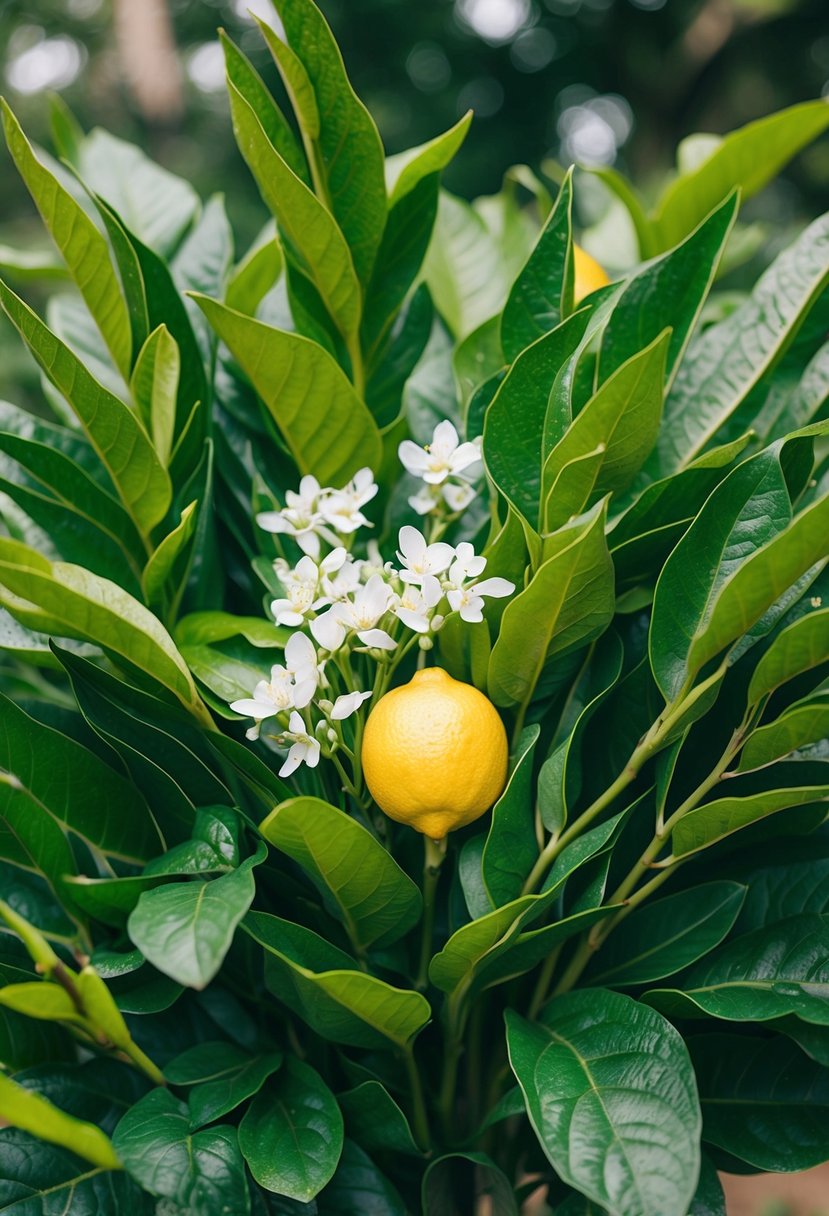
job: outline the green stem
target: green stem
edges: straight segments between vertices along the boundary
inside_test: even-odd
[[[129,1058],[155,1085],[166,1086],[167,1082],[162,1072],[134,1041],[130,1040],[130,1044],[122,1049]]]
[[[455,1097],[458,1069],[462,1046],[461,1040],[453,1033],[448,1033],[446,1042],[442,1083],[438,1099],[438,1107],[443,1135],[448,1142],[457,1139],[454,1124],[454,1111]]]
[[[422,1151],[426,1152],[430,1149],[431,1137],[428,1118],[420,1075],[414,1056],[413,1046],[409,1045],[404,1050],[404,1059],[410,1088],[412,1105],[412,1121],[415,1140]]]
[[[436,841],[424,836],[423,901],[423,910],[420,953],[416,984],[418,990],[424,990],[428,984],[428,970],[432,952],[435,916],[436,894],[442,864],[446,854],[447,838]]]
[[[527,1016],[530,1020],[534,1020],[545,1002],[548,992],[563,945],[561,942],[548,956],[541,971],[528,1008]]]

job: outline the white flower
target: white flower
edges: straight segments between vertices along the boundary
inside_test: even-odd
[[[449,544],[440,542],[428,545],[422,533],[408,525],[401,528],[399,534],[400,548],[397,555],[403,567],[399,575],[404,582],[421,582],[424,576],[439,574],[447,569],[455,556],[455,549]]]
[[[425,575],[420,586],[406,584],[398,603],[393,610],[396,616],[408,627],[417,633],[427,633],[430,628],[430,613],[443,597],[443,591],[437,578],[433,575]]]
[[[316,558],[319,554],[320,545],[316,530],[322,519],[319,509],[320,496],[324,493],[315,477],[306,474],[300,481],[299,492],[289,491],[285,493],[286,506],[280,510],[260,513],[257,517],[257,522],[263,530],[279,534],[286,534],[294,538],[305,553]]]
[[[437,485],[445,481],[448,476],[460,473],[481,460],[481,446],[479,441],[461,443],[456,429],[450,421],[444,420],[435,427],[431,443],[422,448],[411,440],[403,440],[398,449],[399,458],[408,472],[431,484]]]
[[[309,704],[316,690],[319,678],[316,653],[310,640],[302,634],[294,634],[285,646],[286,666],[272,665],[269,681],[263,680],[256,685],[252,698],[239,699],[229,705],[234,712],[255,719],[255,724],[245,733],[250,740],[258,738],[263,720],[289,710],[304,708]]]
[[[320,511],[325,521],[338,533],[349,534],[364,526],[371,526],[369,521],[362,512],[361,508],[378,494],[378,486],[374,481],[371,469],[367,467],[358,471],[350,482],[340,490],[329,491],[321,500]]]
[[[493,577],[468,587],[454,588],[447,591],[447,598],[453,611],[459,612],[461,619],[470,623],[476,623],[482,620],[482,610],[484,606],[484,597],[502,598],[511,594],[515,589],[514,584],[503,578]]]
[[[318,644],[328,651],[336,651],[343,643],[348,631],[355,631],[359,639],[367,646],[393,649],[396,644],[386,632],[375,627],[388,610],[393,593],[380,574],[373,574],[366,583],[358,588],[352,599],[336,603],[325,613],[315,619],[311,624],[311,631]]]
[[[306,732],[305,724],[299,712],[292,712],[289,721],[289,729],[279,738],[291,744],[286,760],[279,771],[279,777],[288,777],[304,762],[310,769],[318,766],[320,755],[320,743]]]
[[[344,556],[343,562],[334,570],[330,572],[325,570],[325,561],[321,567],[323,571],[322,586],[329,602],[344,599],[355,591],[360,585],[363,562],[356,561],[346,554],[344,548],[333,552],[341,552]],[[328,557],[334,557],[332,552]]]
[[[486,567],[486,558],[475,555],[473,546],[468,542],[461,542],[456,546],[455,558],[450,567],[447,575],[448,581],[454,588],[460,588],[466,580],[478,577]]]
[[[441,488],[444,500],[454,514],[465,510],[476,496],[476,489],[466,481],[453,482],[447,481]]]
[[[319,602],[316,594],[319,581],[319,568],[310,556],[304,556],[292,570],[284,560],[275,562],[274,568],[287,593],[286,597],[273,600],[271,604],[271,611],[277,624],[288,626],[299,626],[303,624],[306,614],[323,606],[327,601]]]
[[[338,696],[334,703],[329,715],[332,720],[344,720],[357,711],[364,702],[372,696],[372,691],[354,692]]]
[[[425,516],[436,510],[440,504],[440,487],[423,484],[415,495],[408,497],[408,504],[418,515]]]

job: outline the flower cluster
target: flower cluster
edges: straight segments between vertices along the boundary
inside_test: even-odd
[[[287,777],[303,763],[313,770],[322,755],[332,756],[344,774],[337,753],[352,757],[352,770],[358,767],[360,720],[346,731],[343,725],[369,698],[383,695],[398,664],[414,645],[430,650],[434,636],[453,613],[469,624],[482,621],[485,598],[510,596],[513,584],[499,577],[481,578],[487,564],[468,541],[452,544],[425,536],[416,526],[400,527],[395,561],[384,561],[375,542],[369,542],[361,558],[352,554],[355,531],[371,525],[362,510],[378,492],[370,469],[365,468],[341,489],[321,487],[315,477],[303,477],[298,492],[287,492],[283,509],[259,514],[258,523],[266,531],[294,539],[304,555],[293,565],[283,557],[273,563],[282,592],[270,605],[275,623],[295,630],[285,646],[284,663],[272,666],[269,680],[261,680],[251,696],[230,703],[234,712],[255,719],[247,738],[257,739],[265,722],[267,739],[287,754],[279,774]],[[401,445],[401,458],[411,470],[416,464],[427,486],[444,493],[457,483],[450,482],[481,460],[478,444],[460,443],[452,423],[440,423],[427,450],[408,442]],[[445,530],[447,521],[433,520],[433,535]],[[455,511],[449,496],[443,500]]]
[[[475,497],[476,491],[474,487],[482,472],[481,439],[461,443],[456,427],[447,419],[438,424],[428,445],[420,446],[411,440],[404,440],[399,446],[398,452],[401,462],[409,473],[424,482],[418,493],[408,498],[409,505],[420,515],[438,514],[446,508],[454,515],[466,509]]]

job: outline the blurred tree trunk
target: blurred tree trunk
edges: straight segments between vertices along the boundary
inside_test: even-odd
[[[150,124],[168,124],[176,121],[181,115],[183,107],[181,64],[177,53],[169,11],[165,0],[114,0],[114,23],[116,42],[125,81],[139,111]]]

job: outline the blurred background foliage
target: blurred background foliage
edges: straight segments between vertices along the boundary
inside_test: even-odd
[[[319,0],[337,36],[355,86],[374,114],[390,154],[430,138],[472,107],[477,116],[462,152],[446,175],[446,187],[469,197],[496,191],[508,166],[524,161],[555,179],[559,164],[612,165],[634,179],[645,199],[656,197],[673,165],[678,142],[693,131],[723,133],[786,105],[829,94],[829,22],[826,0]],[[222,190],[243,250],[261,226],[265,213],[233,142],[216,28],[222,25],[252,58],[278,97],[282,88],[250,13],[275,16],[269,0],[0,0],[0,82],[30,137],[49,145],[48,93],[59,92],[86,129],[98,124],[139,145],[162,164],[192,180],[203,197]],[[745,209],[744,218],[764,226],[769,238],[757,256],[767,261],[796,225],[825,207],[829,192],[829,139],[824,137],[795,159],[783,176]],[[0,172],[0,242],[20,248],[44,240],[29,199],[8,158]],[[4,329],[0,334],[0,396],[28,378],[28,360]],[[609,196],[594,178],[582,175],[580,222],[594,225],[609,207]],[[614,227],[606,224],[593,251],[613,263]],[[611,270],[624,267],[628,256],[622,251]],[[628,233],[619,232],[618,248],[630,244]]]

